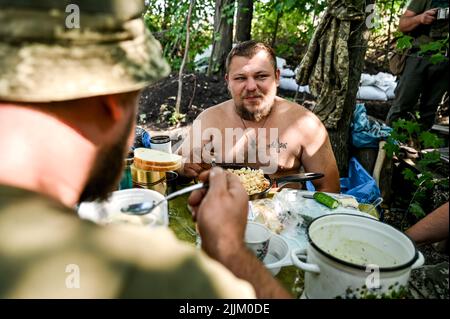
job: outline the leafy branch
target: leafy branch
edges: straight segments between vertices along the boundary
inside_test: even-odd
[[[445,54],[449,47],[449,37],[447,34],[447,37],[443,39],[433,41],[420,45],[420,48],[417,54],[429,60],[432,64],[436,64],[444,61],[447,59]],[[401,32],[396,32],[395,36],[397,39],[395,50],[399,53],[405,53],[409,49],[413,47],[414,38]]]
[[[432,190],[438,185],[448,188],[449,177],[441,178],[436,178],[434,173],[441,169],[443,165],[440,159],[440,152],[436,149],[443,145],[443,140],[437,137],[437,135],[428,131],[424,131],[419,123],[415,121],[408,121],[401,119],[393,123],[393,129],[384,148],[389,159],[395,156],[401,156],[403,146],[413,147],[418,153],[419,157],[415,164],[415,171],[410,168],[405,168],[402,172],[404,179],[412,184],[416,188],[412,197],[409,203],[407,211],[419,218],[426,216],[423,204],[427,199],[426,193]]]

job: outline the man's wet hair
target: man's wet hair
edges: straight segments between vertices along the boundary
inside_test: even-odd
[[[226,72],[228,75],[230,65],[233,57],[238,56],[250,58],[254,57],[259,51],[266,51],[270,59],[271,64],[273,65],[274,70],[275,74],[277,69],[276,56],[274,50],[269,46],[261,42],[253,41],[255,40],[252,40],[239,43],[230,51],[226,60]]]

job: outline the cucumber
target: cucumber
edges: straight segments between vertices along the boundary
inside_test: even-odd
[[[339,205],[339,201],[330,196],[324,193],[320,192],[315,192],[313,196],[314,199],[318,202],[332,209],[334,209],[338,207]]]

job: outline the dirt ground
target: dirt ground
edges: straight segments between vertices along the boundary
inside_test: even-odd
[[[141,95],[138,117],[138,123],[150,130],[156,131],[185,126],[189,124],[205,109],[212,106],[227,100],[229,97],[224,80],[214,76],[209,78],[203,74],[188,74],[184,76],[183,81],[181,109],[181,113],[186,114],[185,120],[177,125],[173,125],[170,121],[171,114],[175,108],[176,100],[178,89],[178,75],[172,74],[170,76],[146,88]],[[141,114],[145,114],[145,120],[142,120]]]

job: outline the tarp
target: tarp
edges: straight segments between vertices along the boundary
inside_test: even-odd
[[[369,118],[366,112],[365,104],[356,104],[353,114],[353,117],[351,125],[351,129],[352,143],[355,147],[360,148],[378,148],[380,140],[386,140],[389,136],[392,130],[393,129],[380,121],[373,118]]]

